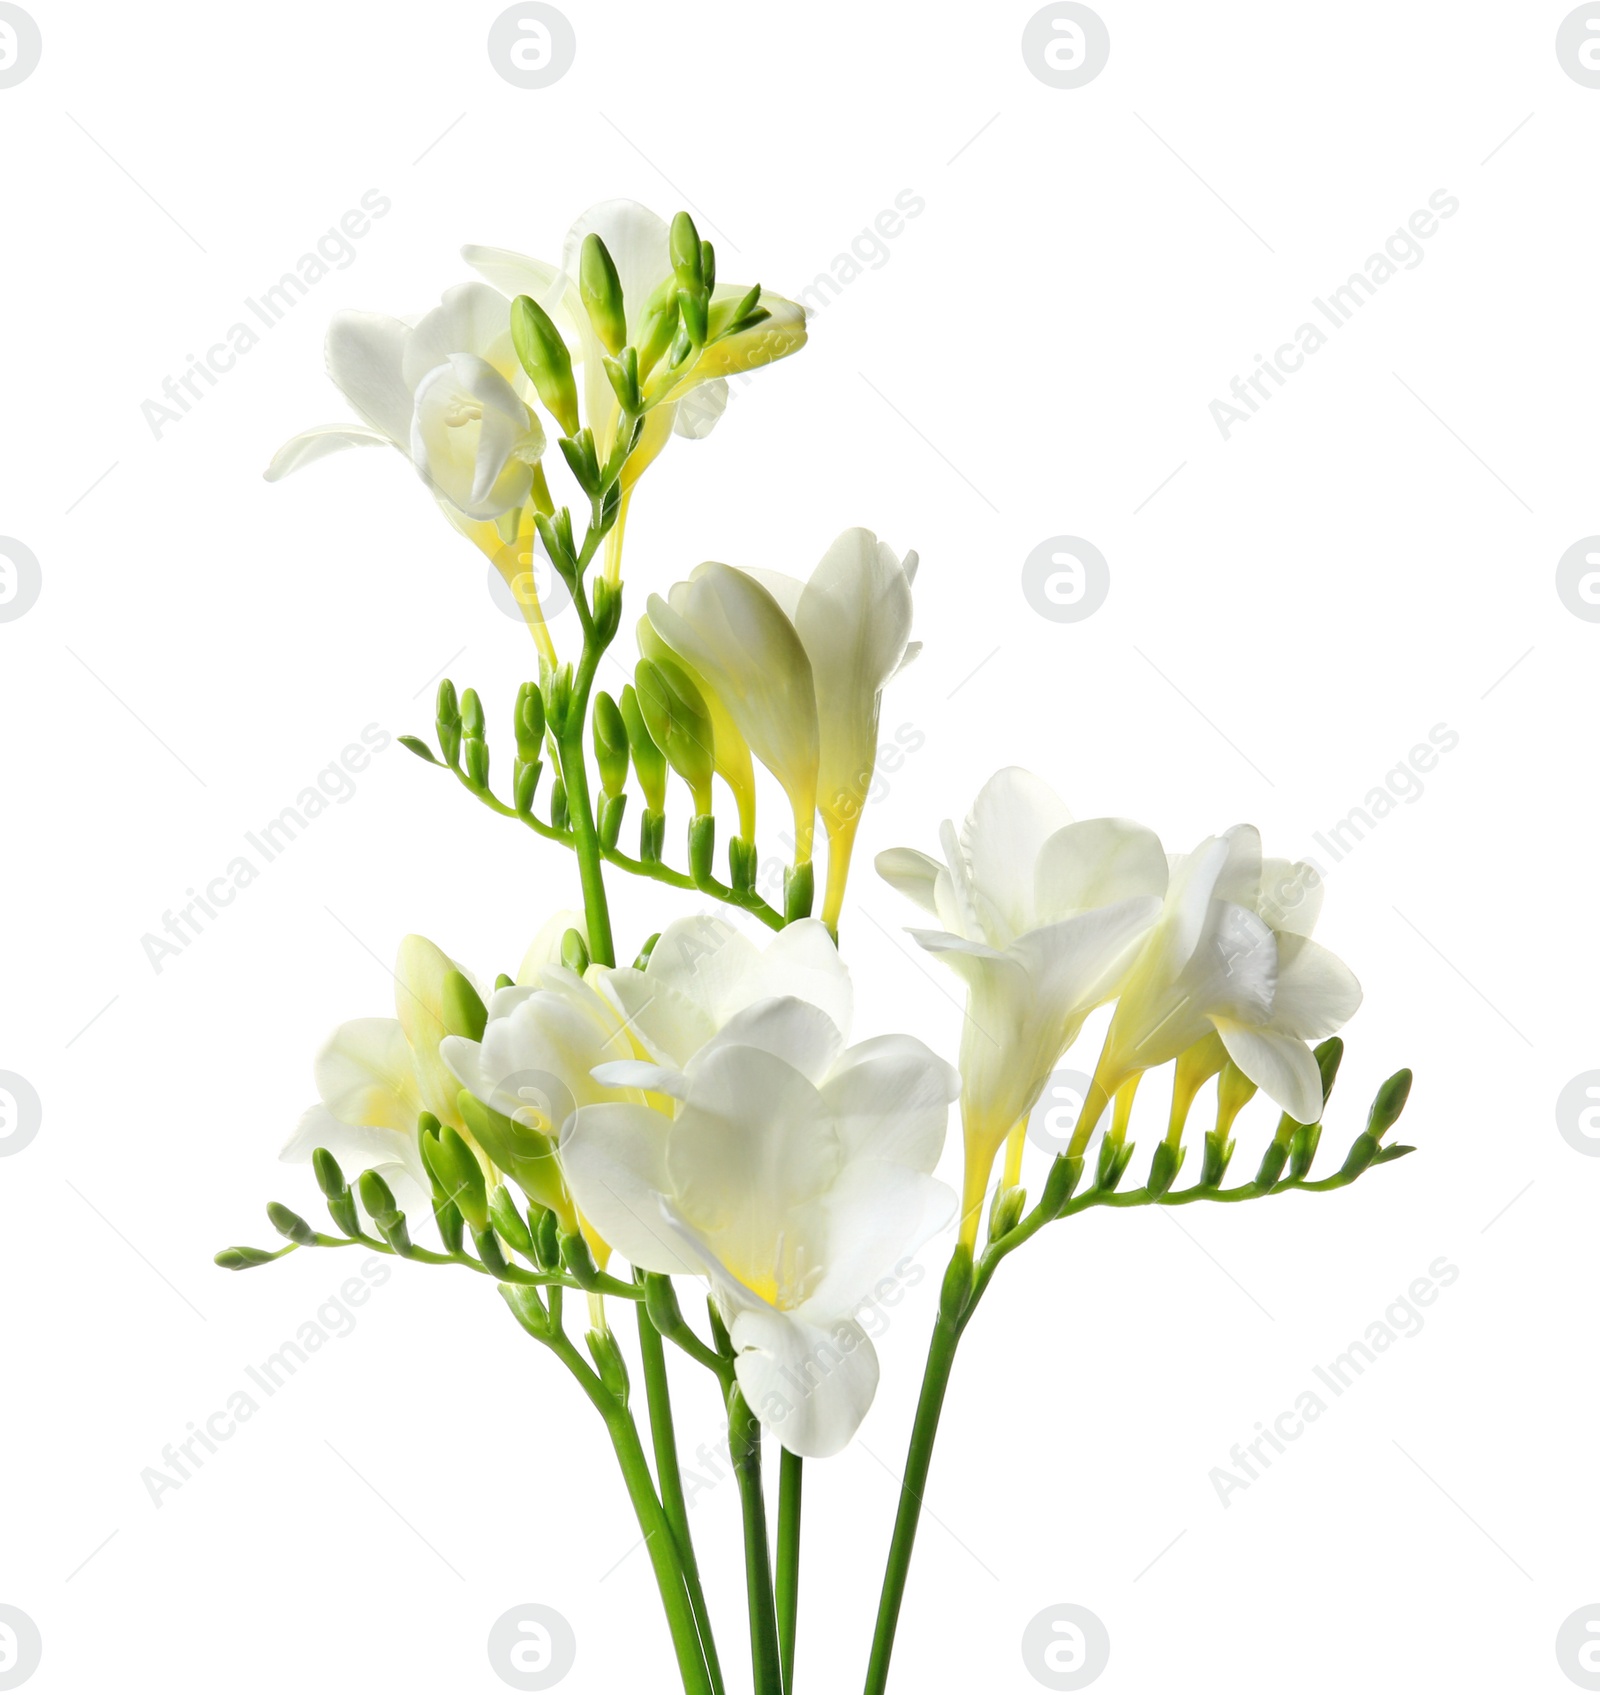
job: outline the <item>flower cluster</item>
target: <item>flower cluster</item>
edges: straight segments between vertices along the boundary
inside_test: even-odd
[[[805,345],[804,311],[759,286],[727,285],[692,221],[616,200],[579,218],[554,265],[495,248],[464,250],[477,273],[415,321],[341,313],[327,335],[327,367],[359,419],[298,434],[271,460],[269,480],[351,445],[387,444],[405,455],[454,527],[490,558],[516,594],[537,647],[538,673],[515,692],[508,780],[492,765],[487,712],[476,690],[440,684],[432,743],[401,739],[489,809],[571,854],[582,908],[551,916],[511,975],[476,977],[423,937],[400,944],[394,1016],[344,1023],[314,1061],[317,1095],[283,1154],[312,1164],[335,1234],[275,1202],[267,1212],[285,1247],[224,1249],[217,1262],[241,1270],[298,1250],[360,1244],[420,1265],[461,1267],[492,1279],[520,1327],[559,1361],[603,1419],[652,1563],[685,1691],[721,1695],[725,1687],[679,1471],[665,1343],[707,1371],[723,1398],[743,1509],[752,1664],[757,1695],[792,1690],[803,1460],[836,1454],[862,1425],[878,1384],[878,1355],[861,1319],[934,1236],[953,1225],[874,1636],[867,1695],[882,1695],[938,1420],[960,1338],[1003,1262],[1044,1227],[1095,1206],[1171,1205],[1339,1188],[1412,1150],[1383,1143],[1406,1101],[1409,1072],[1388,1080],[1337,1173],[1312,1178],[1326,1102],[1361,991],[1347,967],[1311,938],[1322,890],[1311,865],[1267,858],[1248,824],[1171,855],[1151,830],[1120,817],[1075,821],[1048,783],[1012,767],[986,783],[962,826],[942,825],[939,857],[905,847],[878,853],[878,873],[938,921],[911,933],[967,986],[957,1065],[906,1033],[852,1040],[856,993],[838,945],[850,871],[875,763],[883,690],[910,659],[917,559],[858,527],[839,535],[807,578],[713,561],[661,572],[645,592],[617,694],[596,685],[623,622],[625,524],[635,488],[673,436],[705,437],[727,404],[727,377],[778,361]],[[1022,1179],[1025,1132],[1051,1078],[1092,1015],[1111,1008],[1081,1110],[1030,1204]],[[721,906],[723,915],[678,912],[619,964],[606,877],[618,871]],[[1143,1187],[1123,1190],[1135,1093],[1147,1072],[1172,1065],[1171,1105]],[[1283,1112],[1253,1180],[1225,1189],[1236,1118],[1259,1091]],[[758,765],[787,800],[781,897],[758,890]],[[1191,1107],[1214,1078],[1217,1107],[1193,1186],[1175,1190]],[[633,1309],[655,1465],[647,1463],[614,1312]],[[529,569],[536,549],[561,581],[576,613],[560,653]],[[763,1431],[782,1448],[775,1575],[762,1474]],[[960,1196],[936,1177],[955,1101],[965,1136]],[[668,850],[668,804],[675,784],[689,799],[681,860]],[[587,1297],[586,1357],[568,1334],[570,1292]],[[686,1286],[706,1294],[704,1333],[679,1304]],[[621,840],[629,799],[639,800],[636,852]],[[735,820],[718,870],[717,807]],[[413,1234],[429,1218],[437,1248]]]

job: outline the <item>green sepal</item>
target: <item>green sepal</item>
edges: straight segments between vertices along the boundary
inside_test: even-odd
[[[480,1259],[488,1272],[498,1277],[503,1277],[512,1269],[506,1259],[498,1237],[491,1227],[473,1230],[473,1240]]]
[[[1047,1218],[1058,1218],[1076,1190],[1081,1179],[1084,1165],[1084,1156],[1062,1154],[1053,1161],[1041,1196],[1040,1204]]]
[[[1230,1137],[1225,1137],[1214,1131],[1206,1132],[1200,1180],[1200,1187],[1210,1189],[1219,1187],[1223,1181],[1235,1150],[1235,1141]]]
[[[730,884],[736,891],[749,892],[754,888],[758,867],[758,851],[754,842],[739,836],[732,836],[729,841],[728,849]]]
[[[416,737],[408,734],[403,734],[398,737],[399,743],[420,758],[431,764],[437,765],[441,763],[423,741]]]
[[[514,725],[518,759],[525,764],[535,764],[541,759],[545,732],[545,714],[543,697],[537,684],[530,681],[519,686],[514,713]]]
[[[475,789],[482,790],[488,787],[490,757],[487,743],[480,738],[468,736],[463,742],[464,770],[469,785]]]
[[[592,613],[595,640],[601,647],[609,644],[620,625],[622,608],[622,587],[602,577],[595,581],[592,591]],[[602,509],[601,520],[603,528],[608,529],[614,524],[616,490],[614,485],[608,492]]]
[[[1322,1125],[1318,1123],[1311,1125],[1298,1125],[1292,1134],[1289,1145],[1289,1166],[1291,1178],[1304,1179],[1312,1167],[1320,1140]]]
[[[959,1323],[967,1311],[973,1291],[973,1258],[971,1249],[964,1243],[958,1243],[943,1278],[940,1296],[940,1318],[947,1323]]]
[[[814,901],[814,873],[813,864],[809,861],[786,871],[784,881],[784,911],[786,923],[810,917]]]
[[[639,951],[634,962],[634,969],[642,972],[646,969],[656,944],[660,939],[660,931],[651,934],[646,940]]]
[[[608,852],[616,848],[620,835],[628,799],[627,794],[615,794],[603,799],[598,830],[601,849]]]
[[[663,753],[651,736],[640,708],[636,688],[630,683],[622,690],[619,705],[635,770],[650,813],[659,815],[665,808],[667,762]]]
[[[1184,1161],[1187,1149],[1181,1146],[1176,1147],[1164,1140],[1156,1146],[1146,1187],[1151,1199],[1159,1199],[1168,1193]]]
[[[641,862],[648,865],[661,863],[665,846],[666,816],[664,811],[652,811],[647,809],[641,816],[639,851]]]
[[[424,1135],[421,1139],[423,1158],[444,1194],[457,1208],[476,1234],[488,1226],[488,1206],[486,1180],[477,1156],[458,1131],[451,1126],[442,1126],[436,1135]]]
[[[664,1274],[649,1273],[644,1276],[645,1305],[650,1322],[661,1335],[670,1337],[682,1329],[684,1322],[676,1291],[670,1277]]]
[[[709,889],[714,883],[715,820],[713,815],[706,813],[692,819],[689,827],[688,842],[689,872],[696,886],[702,890]]]
[[[341,1231],[349,1238],[360,1234],[355,1201],[336,1158],[324,1147],[313,1151],[312,1163],[317,1182],[325,1198],[331,1218]]]
[[[581,1289],[593,1290],[598,1287],[600,1274],[592,1253],[586,1240],[578,1231],[563,1234],[560,1240],[560,1259],[563,1266]]]
[[[1021,1220],[1026,1204],[1026,1190],[1020,1186],[1007,1187],[999,1186],[996,1190],[990,1213],[989,1228],[989,1243],[997,1242],[1012,1232]]]
[[[1115,1191],[1133,1156],[1135,1145],[1130,1142],[1119,1142],[1108,1136],[1101,1140],[1097,1165],[1096,1188],[1104,1192]]]
[[[552,785],[550,811],[550,821],[552,828],[558,831],[567,831],[570,826],[570,814],[565,783],[558,777]]]
[[[518,760],[513,767],[513,786],[514,808],[520,818],[531,818],[544,763],[538,760],[528,763]]]
[[[603,1331],[590,1329],[586,1334],[586,1343],[602,1382],[615,1399],[625,1406],[628,1400],[630,1385],[626,1364],[614,1337],[609,1330]]]
[[[575,436],[569,434],[559,439],[558,445],[571,473],[585,494],[594,499],[601,491],[601,476],[591,431],[586,428]]]
[[[1363,1131],[1352,1144],[1340,1170],[1340,1176],[1349,1179],[1357,1177],[1372,1163],[1381,1145],[1370,1132]]]
[[[554,1271],[560,1267],[560,1226],[557,1214],[552,1209],[542,1208],[537,1221],[537,1226],[533,1232],[536,1262],[541,1270]]]

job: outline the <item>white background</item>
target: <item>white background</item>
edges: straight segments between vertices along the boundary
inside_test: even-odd
[[[954,1053],[954,986],[898,937],[913,915],[867,868],[872,851],[933,838],[1000,763],[1046,774],[1080,815],[1132,813],[1180,849],[1240,818],[1330,870],[1323,936],[1365,983],[1322,1156],[1333,1168],[1382,1076],[1414,1066],[1408,1159],[1341,1193],[1174,1214],[1102,1213],[1056,1228],[1007,1267],[958,1364],[903,1623],[896,1689],[1034,1691],[1020,1635],[1046,1605],[1087,1605],[1111,1631],[1110,1692],[1564,1689],[1556,1629],[1599,1596],[1590,1350],[1600,1169],[1557,1134],[1557,1093],[1600,1060],[1591,977],[1595,628],[1557,598],[1554,566],[1596,517],[1593,167],[1600,95],[1564,74],[1553,47],[1565,4],[1100,5],[1113,48],[1097,80],[1065,92],[1032,76],[1019,48],[1031,7],[569,5],[578,58],[555,87],[519,91],[487,59],[494,5],[31,6],[45,40],[39,70],[0,96],[6,247],[3,531],[42,561],[38,604],[0,629],[9,812],[0,1060],[41,1095],[43,1129],[0,1167],[5,1466],[0,1592],[44,1633],[37,1691],[502,1688],[484,1652],[490,1623],[523,1600],[557,1607],[577,1630],[576,1692],[669,1688],[666,1633],[608,1450],[572,1385],[468,1274],[398,1266],[358,1319],[157,1508],[140,1473],[220,1406],[356,1267],[309,1253],[243,1278],[209,1264],[228,1241],[269,1242],[265,1198],[315,1209],[311,1176],[274,1158],[311,1094],[309,1057],[335,1022],[390,1010],[395,942],[418,929],[480,971],[511,970],[546,912],[577,900],[574,867],[393,747],[181,956],[155,972],[140,941],[369,725],[426,732],[442,666],[504,719],[532,649],[486,594],[485,569],[394,455],[350,454],[270,488],[259,473],[286,435],[346,411],[320,370],[325,320],[344,305],[416,314],[463,276],[463,241],[555,254],[573,216],[610,195],[696,209],[726,276],[796,294],[908,189],[927,205],[814,320],[809,348],[747,386],[709,440],[673,443],[634,504],[630,604],[709,557],[803,573],[849,523],[921,552],[918,661],[884,706],[927,738],[869,814],[842,939],[860,982],[860,1033],[903,1027]],[[856,1445],[808,1474],[801,1691],[858,1687],[929,1314],[930,1274],[883,1339],[884,1387]],[[140,409],[372,188],[393,210],[183,421],[154,436]],[[1229,441],[1207,410],[1440,189],[1460,211]],[[1210,1476],[1442,1255],[1457,1282],[1269,1471],[1222,1506]],[[1084,622],[1046,620],[1022,596],[1024,557],[1059,534],[1088,537],[1110,562],[1109,599]],[[1314,843],[1443,723],[1460,743],[1337,867]],[[732,1488],[696,1507],[726,1663],[746,1678]],[[650,887],[615,891],[621,948],[697,902]],[[716,1437],[715,1398],[688,1375],[678,1397],[686,1448]],[[1259,1104],[1241,1120],[1239,1170],[1252,1171],[1275,1117]]]

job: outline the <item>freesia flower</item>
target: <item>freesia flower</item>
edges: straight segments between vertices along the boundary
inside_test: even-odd
[[[561,1137],[560,1158],[579,1208],[634,1265],[648,1271],[706,1276],[735,1348],[737,1381],[758,1418],[793,1452],[819,1458],[846,1445],[870,1406],[879,1376],[875,1352],[856,1316],[879,1282],[947,1220],[955,1197],[932,1177],[959,1080],[951,1069],[910,1036],[888,1036],[848,1047],[849,981],[822,924],[810,920],[788,927],[762,955],[721,921],[700,919],[663,934],[644,973],[608,972],[606,986],[639,1005],[630,1029],[658,1058],[600,1065],[598,1081],[643,1092],[643,1100],[579,1105]],[[788,978],[799,993],[770,994]]]
[[[329,424],[300,433],[278,451],[265,474],[271,482],[333,452],[356,445],[389,444],[406,455],[442,503],[466,520],[490,522],[526,502],[532,483],[532,468],[545,450],[544,430],[523,397],[529,390],[511,343],[508,300],[483,283],[470,282],[448,290],[439,306],[412,324],[374,314],[341,311],[331,322],[325,345],[329,374],[363,421],[358,424]]]
[[[395,968],[397,1018],[362,1018],[342,1024],[316,1057],[313,1070],[321,1103],[307,1110],[279,1157],[286,1161],[308,1162],[316,1148],[323,1147],[352,1169],[376,1168],[392,1186],[410,1187],[411,1205],[425,1204],[432,1190],[418,1147],[418,1119],[425,1110],[460,1131],[465,1131],[457,1106],[458,1084],[439,1053],[445,1034],[442,1008],[445,977],[460,968],[429,940],[413,934],[401,942]]]
[[[1259,834],[1243,824],[1208,840],[1175,864],[1163,909],[1127,976],[1074,1137],[1073,1151],[1081,1151],[1107,1098],[1138,1073],[1177,1057],[1214,1034],[1240,1070],[1299,1122],[1315,1123],[1322,1112],[1322,1084],[1309,1043],[1335,1033],[1360,1005],[1361,991],[1353,975],[1333,954],[1293,927],[1310,928],[1319,898],[1286,862],[1268,862],[1274,871],[1265,896]],[[1289,886],[1309,888],[1305,898],[1287,903],[1280,892],[1288,875]]]
[[[646,207],[627,200],[610,200],[591,207],[569,229],[559,266],[496,247],[468,246],[462,250],[465,260],[507,296],[527,295],[540,305],[560,329],[582,374],[585,417],[603,459],[610,450],[620,409],[603,365],[607,351],[583,303],[582,283],[586,237],[597,237],[609,255],[622,289],[625,316],[613,354],[625,344],[643,348],[660,313],[673,305],[676,289],[668,225]],[[770,316],[749,330],[711,341],[675,375],[646,415],[643,432],[623,474],[624,498],[673,433],[696,439],[710,433],[727,403],[726,377],[779,359],[805,345],[805,310],[795,303],[762,290],[757,304]],[[711,335],[752,292],[744,285],[716,283],[711,291]]]
[[[878,855],[877,868],[887,881],[940,918],[943,929],[911,931],[916,940],[964,978],[969,992],[960,1053],[962,1119],[967,1146],[962,1239],[973,1244],[989,1176],[1001,1145],[1014,1134],[1018,1153],[1027,1120],[1060,1056],[1075,1038],[1089,1012],[1115,995],[1142,936],[1158,916],[1167,880],[1167,861],[1156,835],[1131,821],[1109,818],[1078,822],[1043,781],[1017,767],[999,771],[981,790],[959,836],[948,820],[941,829],[944,864],[916,850],[897,849]]]
[[[853,846],[875,766],[882,691],[889,680],[921,647],[909,641],[916,553],[900,558],[870,531],[855,527],[837,538],[806,582],[772,572],[705,563],[663,597],[652,596],[640,644],[658,644],[686,664],[716,710],[731,720],[740,741],[776,775],[794,810],[797,867],[811,859],[814,815],[820,811],[829,838],[829,863],[822,918],[834,930],[842,907]]]

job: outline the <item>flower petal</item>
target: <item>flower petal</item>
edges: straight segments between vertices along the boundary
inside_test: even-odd
[[[347,311],[335,313],[325,339],[325,357],[329,375],[364,421],[406,452],[412,413],[412,391],[403,374],[404,351],[411,332],[402,321],[377,314]]]
[[[907,848],[896,848],[883,851],[876,857],[875,867],[879,875],[893,887],[931,913],[938,913],[935,891],[939,875],[944,868],[941,862],[918,850]]]
[[[1278,981],[1272,1004],[1271,1028],[1295,1037],[1316,1040],[1337,1032],[1359,1007],[1363,998],[1359,983],[1348,967],[1329,950],[1302,936],[1282,933],[1278,938]]]
[[[1256,1028],[1219,1017],[1215,1019],[1216,1029],[1235,1064],[1292,1118],[1301,1123],[1315,1123],[1321,1118],[1323,1094],[1318,1064],[1304,1042],[1269,1029]]]
[[[275,482],[303,467],[331,454],[351,447],[369,445],[396,445],[387,435],[367,425],[327,424],[301,432],[286,442],[276,451],[264,475],[266,481]]]
[[[961,833],[961,844],[976,889],[1008,928],[1008,934],[997,939],[1002,943],[1030,926],[1033,916],[1036,862],[1045,843],[1054,833],[1072,823],[1072,815],[1054,791],[1037,776],[1018,766],[999,770],[981,789]]]
[[[1168,883],[1168,860],[1159,838],[1146,827],[1122,818],[1099,818],[1073,823],[1052,834],[1040,848],[1035,867],[1034,904],[1038,920],[1049,921],[1135,897],[1165,897]]]
[[[902,1165],[919,1172],[932,1173],[942,1152],[948,1126],[949,1104],[959,1096],[961,1081],[959,1074],[913,1036],[894,1034],[868,1040],[847,1050],[820,1091],[834,1119],[847,1159],[863,1157]]]
[[[663,1217],[662,1202],[667,1189],[666,1146],[671,1122],[662,1115],[635,1103],[615,1102],[584,1106],[570,1121],[559,1146],[559,1159],[578,1209],[612,1247],[640,1269],[670,1274],[702,1274],[706,1268]]]
[[[871,1340],[856,1322],[842,1317],[825,1326],[764,1308],[751,1308],[734,1316],[729,1334],[738,1352],[734,1368],[741,1390],[760,1422],[790,1451],[808,1458],[828,1458],[848,1445],[870,1408],[879,1380],[879,1365]]]

